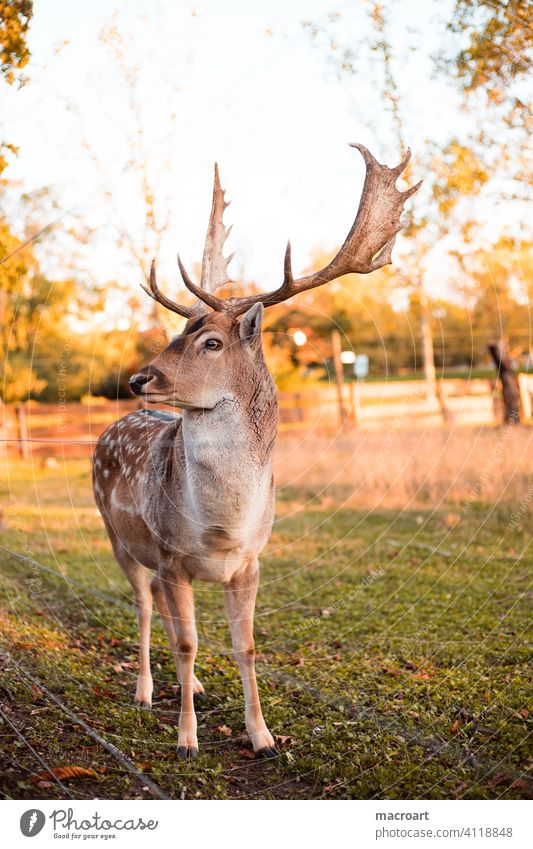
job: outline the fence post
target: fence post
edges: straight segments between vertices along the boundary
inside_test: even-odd
[[[436,394],[444,424],[449,424],[453,421],[453,417],[446,402],[447,400],[447,389],[443,378],[437,379],[436,390]]]
[[[295,411],[296,415],[295,417],[298,422],[304,422],[304,413],[302,403],[301,393],[297,391],[294,394],[294,399]]]
[[[519,423],[519,406],[520,398],[517,377],[512,367],[512,363],[503,340],[499,342],[487,345],[488,350],[492,357],[497,369],[497,377],[501,383],[503,404],[504,408],[504,424],[515,424]]]
[[[16,408],[16,413],[18,425],[19,446],[21,457],[25,460],[29,459],[31,454],[28,439],[28,430],[26,412],[25,406],[22,404],[18,404]]]
[[[339,331],[335,329],[332,332],[332,342],[334,369],[338,403],[340,424],[341,426],[345,423],[347,415],[344,405],[342,388],[344,383],[344,376],[343,365],[341,359],[341,339]]]
[[[531,393],[533,390],[533,376],[528,374],[520,373],[518,376],[521,408],[523,419],[526,422],[531,420],[533,416],[532,408]]]

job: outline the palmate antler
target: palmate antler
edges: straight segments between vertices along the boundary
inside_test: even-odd
[[[403,192],[396,188],[396,181],[408,164],[410,157],[410,150],[399,165],[392,169],[379,163],[366,147],[360,144],[351,144],[362,153],[366,168],[366,174],[361,199],[356,217],[348,236],[337,254],[329,264],[321,270],[297,279],[292,274],[290,242],[287,246],[284,264],[284,280],[279,288],[271,292],[239,297],[219,298],[212,293],[221,283],[212,286],[202,265],[202,286],[198,287],[192,282],[178,257],[179,266],[185,285],[202,302],[216,311],[224,312],[233,317],[237,317],[259,301],[266,307],[282,302],[303,291],[317,287],[350,273],[366,274],[376,270],[391,262],[391,254],[397,234],[402,228],[401,215],[405,201],[419,189],[421,182]],[[218,203],[220,215],[217,220],[214,212],[216,205],[218,174],[216,169],[213,205],[204,254],[208,269],[223,268],[223,273],[217,273],[227,283],[227,261],[222,256],[222,246],[228,234],[222,223],[222,215],[225,205],[219,182],[218,187],[221,197]],[[155,269],[150,282],[153,297],[168,308],[188,317],[198,314],[197,307],[185,308],[171,301],[158,291],[155,281]],[[213,249],[207,249],[211,233],[213,241]],[[219,248],[215,248],[217,232]],[[220,227],[223,237],[221,242]]]

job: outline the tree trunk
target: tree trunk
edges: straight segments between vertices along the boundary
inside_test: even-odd
[[[503,403],[504,407],[504,424],[518,424],[520,420],[519,417],[520,395],[517,377],[512,367],[512,363],[503,341],[501,341],[487,346],[496,366],[498,374],[498,378],[501,382]]]

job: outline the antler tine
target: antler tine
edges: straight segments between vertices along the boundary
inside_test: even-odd
[[[145,285],[141,284],[141,288],[154,300],[166,308],[186,318],[191,318],[194,314],[194,307],[185,307],[167,298],[159,289],[157,285],[156,274],[156,261],[154,258],[151,264],[149,281],[150,291]]]
[[[177,259],[180,272],[184,283],[188,290],[198,298],[206,305],[217,311],[223,311],[225,302],[201,287],[193,283],[186,270],[178,253]],[[191,309],[197,314],[203,312],[201,303],[197,303]]]

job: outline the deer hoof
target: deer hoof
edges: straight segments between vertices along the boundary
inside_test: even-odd
[[[193,684],[193,693],[194,695],[198,695],[200,696],[205,695],[205,690],[201,682],[194,675]]]
[[[142,709],[151,710],[152,706],[150,702],[144,701],[139,701],[135,700],[135,703],[138,707]]]
[[[177,755],[180,760],[186,760],[190,759],[195,760],[198,756],[198,748],[194,747],[183,746],[179,746],[177,750]]]
[[[269,759],[273,759],[277,757],[279,753],[276,747],[272,746],[273,747],[264,747],[260,749],[256,752],[257,757]]]

